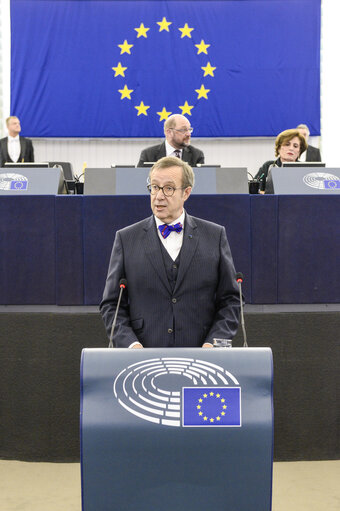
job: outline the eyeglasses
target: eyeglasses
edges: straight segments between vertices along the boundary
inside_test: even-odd
[[[146,186],[151,195],[156,195],[161,189],[164,196],[168,197],[173,196],[174,192],[178,189],[186,189],[182,187],[176,188],[172,186],[168,185],[161,187],[157,185],[153,184],[150,184]]]
[[[191,133],[193,132],[193,127],[189,127],[191,128],[178,129],[172,128],[168,128],[181,133],[184,134],[188,132]]]

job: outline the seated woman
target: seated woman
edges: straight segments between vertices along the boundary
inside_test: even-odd
[[[283,162],[293,162],[298,161],[299,156],[307,149],[307,143],[305,137],[296,129],[289,129],[280,133],[277,137],[275,143],[275,154],[278,158],[275,160],[271,160],[264,163],[260,168],[254,179],[260,180],[260,193],[266,193],[266,185],[268,173],[274,167],[281,167]]]

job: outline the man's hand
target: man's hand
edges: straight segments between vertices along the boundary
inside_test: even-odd
[[[136,344],[131,347],[134,349],[136,348],[139,349],[144,347],[139,343]]]
[[[207,342],[203,344],[202,347],[203,348],[213,348],[213,345],[211,343],[207,343]]]

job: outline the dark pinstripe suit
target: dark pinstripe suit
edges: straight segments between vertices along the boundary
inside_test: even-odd
[[[113,247],[106,284],[100,308],[107,331],[109,336],[119,292],[119,279],[126,278],[128,283],[127,288],[123,295],[115,332],[114,340],[117,347],[127,347],[137,340],[145,347],[164,347],[168,346],[185,347],[201,346],[205,341],[212,342],[213,337],[224,338],[232,338],[237,332],[240,303],[233,262],[224,227],[186,215],[184,235],[176,284],[172,293],[166,273],[161,250],[161,243],[158,237],[153,216],[117,232]]]

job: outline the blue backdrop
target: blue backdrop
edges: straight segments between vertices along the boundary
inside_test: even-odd
[[[194,137],[272,136],[301,122],[308,123],[312,136],[320,133],[320,0],[153,1],[73,0],[11,0],[12,59],[11,76],[11,113],[20,117],[26,135],[40,137],[162,137],[163,122],[170,113],[182,113],[188,116],[194,128]]]

